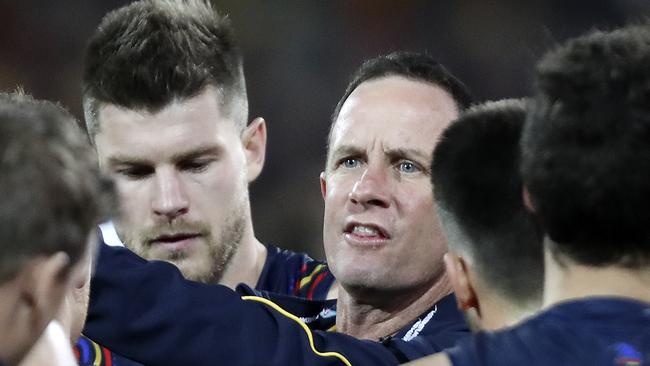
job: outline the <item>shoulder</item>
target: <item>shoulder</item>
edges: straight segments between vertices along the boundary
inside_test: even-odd
[[[558,314],[552,311],[546,311],[516,326],[493,332],[479,332],[461,341],[454,347],[445,351],[454,366],[477,365],[490,365],[495,364],[507,366],[531,364],[574,365],[589,364],[584,362],[585,353],[583,347],[585,343],[576,330],[570,323],[557,318]]]
[[[433,354],[453,346],[470,335],[470,331],[462,313],[458,309],[453,295],[448,295],[439,301],[412,322],[403,328],[393,337],[383,341],[384,345],[390,349],[402,362],[417,359],[424,356]]]
[[[458,309],[454,295],[450,294],[441,299],[411,323],[396,334],[396,337],[409,341],[419,336],[432,337],[439,337],[446,335],[450,337],[449,342],[443,342],[441,346],[448,347],[456,343],[459,338],[470,333],[469,328],[462,312]]]
[[[497,333],[479,332],[466,339],[462,340],[455,346],[444,351],[454,366],[485,365],[495,364],[504,365],[514,365],[513,360],[520,360],[522,351],[524,354],[527,347],[526,343],[510,332],[501,332]]]
[[[283,249],[270,245],[266,245],[268,254],[266,262],[256,289],[261,290],[275,292],[310,299],[325,299],[330,288],[334,282],[334,277],[325,262],[315,260],[305,253],[296,252],[289,250]]]
[[[650,352],[650,309],[647,304],[621,299],[582,299],[558,304],[516,326],[496,332],[480,332],[462,341],[455,347],[445,351],[454,366],[475,365],[491,365],[495,364],[507,366],[534,364],[553,365],[603,365],[626,364],[642,364],[642,355]]]

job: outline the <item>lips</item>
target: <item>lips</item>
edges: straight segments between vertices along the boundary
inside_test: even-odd
[[[199,234],[189,233],[176,233],[178,234],[173,234],[161,235],[149,241],[153,244],[158,243],[172,243],[180,241],[194,238],[200,236]]]
[[[344,233],[347,237],[356,241],[360,241],[364,242],[369,241],[374,242],[385,241],[390,239],[390,235],[386,229],[379,225],[372,223],[351,222],[346,225],[344,229]]]
[[[149,245],[161,248],[171,251],[182,251],[188,248],[194,241],[194,240],[202,235],[195,233],[175,233],[173,234],[168,234],[160,235],[153,239],[149,241]]]

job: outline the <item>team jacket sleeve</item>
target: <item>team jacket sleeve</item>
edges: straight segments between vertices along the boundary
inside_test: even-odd
[[[399,362],[388,349],[379,343],[359,340],[339,333],[310,332],[270,304],[259,302],[255,297],[245,301],[233,291],[223,286],[202,284],[185,280],[175,266],[163,262],[145,261],[126,249],[102,245],[95,273],[92,281],[90,306],[84,335],[126,357],[150,366],[184,365],[395,365]]]

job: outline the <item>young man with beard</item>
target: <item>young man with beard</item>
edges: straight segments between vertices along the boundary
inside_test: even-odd
[[[242,57],[228,19],[220,14],[205,0],[142,0],[118,9],[106,15],[90,40],[85,56],[83,79],[83,100],[87,132],[96,150],[102,170],[114,180],[118,192],[120,212],[108,225],[102,225],[105,242],[121,240],[127,247],[146,259],[167,261],[177,266],[187,279],[207,283],[220,284],[233,288],[242,283],[258,290],[313,299],[334,298],[336,293],[334,278],[326,265],[302,253],[297,253],[262,243],[254,236],[247,186],[261,173],[264,162],[266,142],[266,124],[261,117],[248,123],[248,107]],[[77,349],[96,351],[98,345],[83,337]],[[90,362],[111,352],[103,349],[84,358]]]
[[[326,298],[334,280],[326,266],[304,255],[262,244],[254,235],[247,187],[261,172],[265,157],[266,125],[261,117],[248,123],[248,106],[241,54],[235,41],[229,21],[215,11],[207,1],[142,0],[118,9],[106,15],[90,40],[86,53],[83,77],[83,100],[87,131],[96,149],[101,167],[115,182],[119,194],[120,214],[113,220],[117,231],[127,247],[146,259],[168,261],[177,266],[186,278],[205,283],[218,283],[233,288],[241,282],[260,290],[311,298]]]
[[[186,363],[196,365],[210,364],[219,360],[235,365],[354,364],[393,365],[439,351],[469,333],[453,297],[442,259],[446,247],[436,216],[430,179],[431,150],[440,133],[470,102],[464,86],[432,58],[422,54],[396,53],[367,61],[354,76],[334,114],[326,167],[320,179],[325,202],[324,239],[329,262],[340,283],[339,298],[333,305],[273,297],[241,296],[223,287],[211,287],[186,281],[164,263],[146,262],[119,248],[105,248],[104,262],[100,261],[94,280],[87,333],[121,353],[146,364],[167,365]],[[310,324],[310,330],[301,321],[269,301],[269,297]],[[133,298],[139,299],[125,316],[120,310]],[[249,289],[241,288],[244,294],[256,294]]]

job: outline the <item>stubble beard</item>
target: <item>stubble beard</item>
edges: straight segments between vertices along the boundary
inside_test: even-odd
[[[226,223],[220,236],[216,241],[212,236],[207,246],[209,253],[208,258],[211,259],[211,263],[206,263],[206,271],[193,271],[191,267],[181,271],[186,278],[195,281],[205,283],[215,284],[220,282],[224,273],[228,268],[234,255],[239,247],[243,237],[246,224],[246,216],[242,209],[237,209]]]
[[[215,238],[208,225],[204,223],[188,223],[184,222],[179,224],[166,226],[165,228],[176,228],[180,227],[187,228],[191,231],[201,232],[204,242],[197,246],[191,253],[177,252],[162,254],[153,250],[148,242],[149,238],[155,237],[164,228],[158,227],[149,229],[135,236],[125,235],[124,242],[127,247],[143,258],[150,260],[161,260],[175,265],[181,272],[185,278],[194,281],[213,284],[218,283],[227,269],[242,240],[246,226],[247,200],[243,200],[226,219],[222,227],[219,237]]]

